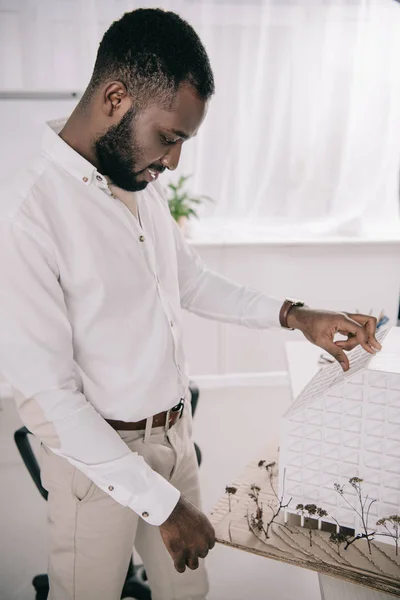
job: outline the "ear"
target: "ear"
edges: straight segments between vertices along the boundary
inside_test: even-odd
[[[131,101],[128,95],[126,87],[122,82],[115,81],[108,84],[104,89],[102,107],[104,114],[110,117],[118,116],[122,117],[129,109],[131,105]]]

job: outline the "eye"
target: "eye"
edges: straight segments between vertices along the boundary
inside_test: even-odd
[[[161,134],[160,136],[161,142],[165,145],[172,145],[174,144],[179,140],[177,139],[174,140],[169,138],[164,135]]]

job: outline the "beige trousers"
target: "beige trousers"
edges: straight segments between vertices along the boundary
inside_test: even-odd
[[[152,592],[152,600],[204,600],[208,591],[208,582],[203,560],[198,570],[192,571],[188,569],[181,575],[175,570],[173,562],[162,541],[158,527],[147,524],[130,509],[119,504],[99,488],[65,459],[56,455],[46,447],[42,445],[42,484],[49,493],[48,499],[50,600],[119,600],[134,545],[142,558]],[[182,417],[167,433],[163,428],[153,428],[149,437],[141,431],[120,431],[120,436],[132,450],[142,456],[150,466],[173,484],[188,499],[199,507],[200,501],[197,461],[191,436],[191,412],[190,405],[187,401]]]

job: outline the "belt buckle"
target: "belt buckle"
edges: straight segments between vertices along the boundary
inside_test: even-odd
[[[184,406],[184,402],[182,398],[179,403],[170,409],[170,412],[178,412],[182,410]]]
[[[184,406],[184,402],[182,398],[179,403],[167,411],[165,427],[165,432],[168,432],[169,429],[171,424],[170,423],[171,413],[176,413],[180,412],[181,414],[179,418],[181,418],[183,411]]]

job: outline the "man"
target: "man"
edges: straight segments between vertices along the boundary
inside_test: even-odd
[[[192,28],[173,13],[156,10],[139,10],[126,14],[107,31],[101,43],[91,81],[80,103],[66,123],[47,125],[39,158],[2,191],[0,221],[0,327],[1,333],[0,370],[13,387],[24,424],[43,442],[42,475],[48,498],[50,541],[49,574],[52,600],[115,600],[119,599],[134,542],[144,561],[154,600],[205,599],[208,589],[203,559],[214,544],[214,529],[200,509],[196,458],[191,440],[191,417],[187,399],[188,381],[182,344],[181,308],[211,318],[258,328],[281,326],[300,329],[308,339],[332,354],[347,371],[349,362],[344,352],[360,344],[370,353],[381,348],[375,337],[376,319],[367,316],[315,311],[287,300],[283,302],[237,285],[207,270],[201,260],[187,245],[173,221],[157,179],[162,171],[176,169],[184,141],[197,135],[215,86],[206,51]],[[338,331],[348,336],[347,341],[334,343],[333,338]]]

